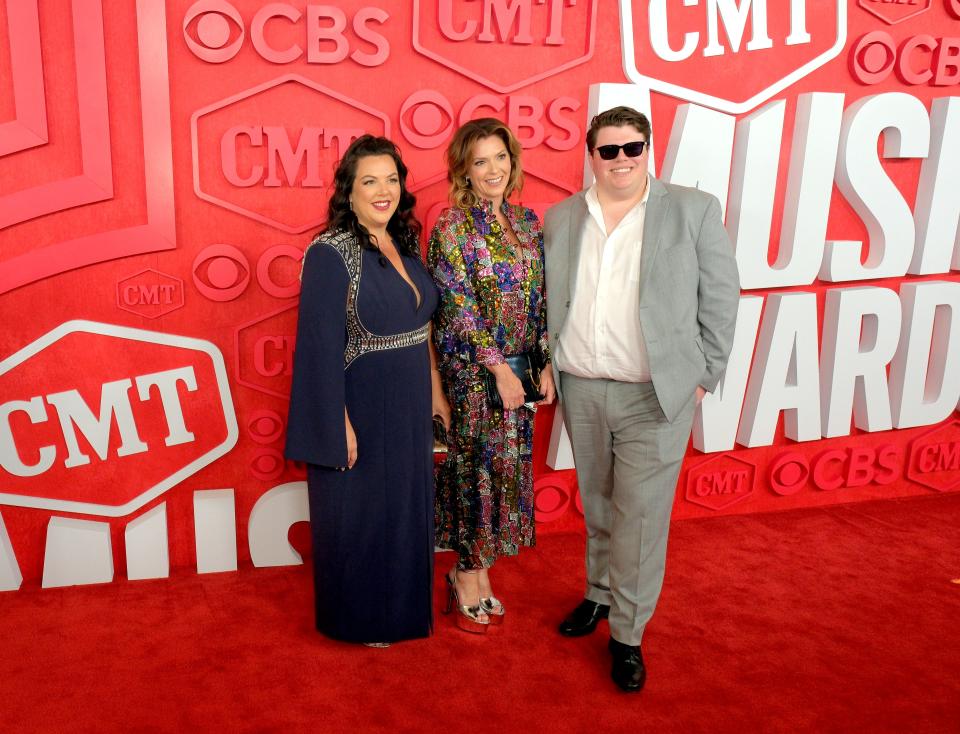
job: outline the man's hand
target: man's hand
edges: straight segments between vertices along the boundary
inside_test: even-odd
[[[698,385],[695,392],[696,405],[699,405],[707,393],[707,391],[702,387]]]
[[[544,398],[538,404],[551,404],[555,400],[556,394],[556,389],[551,364],[547,363],[541,372],[541,380],[539,389]]]

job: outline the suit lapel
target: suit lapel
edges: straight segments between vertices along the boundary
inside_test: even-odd
[[[583,192],[574,199],[570,207],[569,224],[567,228],[568,246],[568,301],[572,301],[575,291],[581,248],[582,236],[588,211]]]
[[[662,227],[670,206],[670,198],[666,189],[660,181],[655,178],[650,177],[650,193],[648,198],[644,220],[640,266],[640,280],[641,286],[647,281],[659,249],[662,232]]]

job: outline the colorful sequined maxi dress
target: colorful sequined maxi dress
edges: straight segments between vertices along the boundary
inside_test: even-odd
[[[434,319],[434,336],[443,383],[453,411],[453,426],[448,435],[448,455],[436,472],[436,528],[437,546],[458,551],[460,569],[489,568],[501,555],[515,555],[521,547],[535,544],[532,457],[534,412],[524,407],[514,410],[494,409],[486,399],[483,378],[487,365],[501,364],[509,356],[540,348],[549,360],[545,318],[542,228],[532,209],[505,203],[502,208],[520,243],[519,249],[507,240],[489,202],[467,210],[454,207],[444,211],[433,230],[429,244],[428,267],[440,291],[440,304]]]
[[[321,234],[305,253],[285,456],[306,463],[313,549],[317,630],[336,639],[359,642],[387,642],[428,636],[431,630],[434,539],[432,397],[428,333],[439,295],[420,257],[403,256],[404,268],[416,287],[416,293],[392,265],[374,251],[363,249],[351,234],[338,232]],[[357,437],[357,460],[352,469],[346,470],[345,406]]]

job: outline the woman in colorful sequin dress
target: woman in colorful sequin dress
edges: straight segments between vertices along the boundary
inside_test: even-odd
[[[450,611],[456,601],[458,626],[470,632],[485,632],[489,624],[503,622],[506,607],[493,593],[489,571],[499,557],[518,554],[520,546],[532,546],[535,541],[532,463],[534,410],[524,405],[524,389],[503,358],[538,350],[548,361],[539,387],[546,403],[553,402],[555,389],[549,362],[545,318],[542,228],[534,211],[506,200],[522,186],[519,143],[507,127],[498,120],[487,118],[466,123],[457,131],[447,151],[451,206],[440,215],[429,241],[428,265],[441,294],[434,322],[434,336],[442,379],[453,413],[446,461],[437,470],[436,501],[437,546],[457,551],[459,560],[447,576]],[[492,372],[504,408],[494,408],[486,398],[484,375]]]
[[[382,646],[393,641],[428,636],[431,630],[434,541],[432,413],[448,423],[449,415],[429,341],[431,319],[438,301],[438,293],[420,257],[419,224],[413,217],[414,198],[404,187],[407,171],[393,142],[365,134],[350,145],[336,171],[327,228],[315,238],[305,253],[286,448],[287,457],[307,463],[318,630],[333,638]]]

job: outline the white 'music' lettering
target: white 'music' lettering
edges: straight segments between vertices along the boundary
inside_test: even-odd
[[[902,93],[887,93],[859,99],[845,111],[838,154],[836,181],[839,189],[867,227],[869,238],[868,260],[861,264],[862,243],[857,241],[827,241],[823,265],[820,272],[821,279],[835,282],[904,276],[910,264],[915,236],[913,213],[896,185],[886,174],[877,153],[877,140],[883,135],[883,158],[925,158],[929,150],[930,124],[924,104],[918,98]]]
[[[934,99],[929,118],[922,102],[908,94],[888,93],[863,98],[843,111],[843,95],[816,92],[799,96],[777,257],[773,266],[768,263],[773,203],[770,187],[778,167],[783,112],[781,102],[773,102],[737,123],[726,225],[735,249],[743,290],[809,285],[818,278],[839,282],[960,270],[960,199],[955,193],[960,184],[960,97]],[[825,240],[834,178],[839,189],[866,226],[869,242]],[[923,158],[915,212],[885,171],[877,150],[877,140],[883,138],[883,158]],[[726,188],[716,191],[709,184],[718,178],[715,165],[692,158],[692,166],[677,183],[692,185],[701,180],[698,171],[709,171],[700,187],[722,197]],[[861,264],[861,251],[867,245],[867,260]]]
[[[662,178],[676,184],[698,188],[708,191],[720,200],[722,213],[726,211],[727,192],[731,176],[731,157],[734,149],[735,117],[694,104],[686,104],[678,107],[663,163]]]
[[[771,288],[810,284],[817,278],[823,256],[843,113],[844,94],[813,93],[801,95],[797,101],[778,250],[775,262],[771,266],[767,258],[769,248],[779,156],[771,157],[770,153],[781,149],[784,103],[771,103],[738,122],[731,183],[732,192],[726,223],[735,250],[743,289]]]
[[[43,587],[112,582],[114,575],[109,523],[53,516],[49,522],[43,562]],[[257,500],[250,513],[247,536],[250,556],[255,567],[302,565],[302,558],[289,541],[288,535],[293,523],[309,521],[306,482],[297,481],[277,485],[265,491]],[[237,570],[237,522],[233,488],[195,490],[193,494],[195,548],[198,573]],[[164,503],[128,523],[124,531],[128,579],[163,578],[169,576],[169,546],[166,507]],[[14,550],[0,514],[0,591],[18,590],[21,586],[22,578]]]
[[[930,118],[931,131],[929,156],[922,163],[915,204],[916,242],[908,272],[917,275],[946,272],[951,269],[960,270],[960,235],[957,230],[960,219],[960,157],[960,97],[946,97],[932,100]]]

